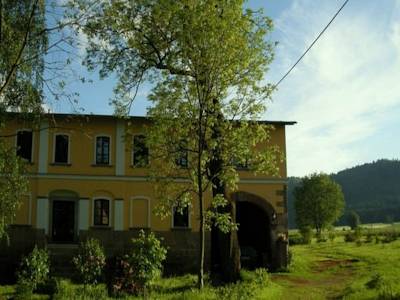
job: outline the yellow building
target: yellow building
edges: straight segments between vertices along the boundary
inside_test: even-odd
[[[39,127],[33,128],[28,121],[24,121],[16,115],[8,122],[3,132],[12,136],[9,143],[15,143],[19,155],[29,161],[30,192],[24,199],[10,232],[12,251],[26,251],[34,244],[47,245],[50,249],[53,244],[70,246],[89,236],[100,238],[109,255],[120,253],[128,247],[130,239],[142,228],[151,230],[164,238],[164,243],[169,247],[168,264],[179,269],[190,269],[196,261],[199,229],[197,203],[193,201],[191,209],[184,215],[172,214],[171,218],[161,219],[152,213],[158,201],[154,198],[152,183],[148,181],[147,170],[141,163],[147,159],[148,151],[143,142],[143,125],[150,122],[145,117],[133,117],[127,120],[110,116],[94,115],[76,116],[64,114],[49,114],[41,122]],[[240,171],[239,191],[231,195],[237,205],[237,219],[240,224],[238,235],[243,258],[251,258],[253,253],[259,264],[275,267],[283,266],[286,258],[287,215],[286,198],[286,162],[280,165],[279,177],[269,178],[255,176],[244,170]],[[272,143],[278,145],[286,158],[285,135],[285,126],[296,122],[269,122],[276,128],[272,133]],[[211,258],[211,235],[208,235],[207,252],[208,264]],[[132,135],[125,135],[128,124],[132,129]],[[2,247],[4,253],[10,253]]]

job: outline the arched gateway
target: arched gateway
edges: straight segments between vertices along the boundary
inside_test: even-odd
[[[236,203],[236,222],[239,224],[238,235],[239,244],[241,252],[241,263],[243,267],[251,268],[262,267],[266,267],[270,269],[276,269],[286,267],[287,249],[287,243],[285,239],[282,239],[283,235],[279,234],[279,231],[284,224],[280,224],[283,220],[279,218],[273,206],[265,199],[259,196],[246,192],[236,192],[231,195],[231,199]]]

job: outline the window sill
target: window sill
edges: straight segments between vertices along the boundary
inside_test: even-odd
[[[152,229],[149,227],[129,227],[129,230],[132,231],[144,230],[145,231],[149,231]]]
[[[66,166],[68,167],[72,165],[71,163],[64,163],[58,162],[54,162],[49,164],[52,166]]]
[[[114,166],[110,164],[93,164],[90,166],[95,167],[100,167],[111,168]]]
[[[171,227],[171,231],[192,231],[192,228],[188,227]]]
[[[95,230],[112,230],[113,228],[111,226],[107,225],[94,225],[90,227],[90,229]]]
[[[130,168],[137,169],[147,169],[150,167],[148,165],[144,166],[140,166],[130,165]]]

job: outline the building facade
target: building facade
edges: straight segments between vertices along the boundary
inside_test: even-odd
[[[108,255],[117,255],[129,247],[130,240],[142,229],[154,231],[168,248],[167,266],[181,271],[192,270],[197,261],[199,223],[197,202],[193,201],[191,208],[182,214],[172,213],[171,218],[161,219],[152,213],[157,204],[145,164],[149,152],[144,143],[144,127],[150,123],[145,117],[133,117],[127,120],[111,116],[89,115],[80,117],[63,114],[49,114],[41,121],[40,126],[34,127],[28,122],[16,117],[7,122],[7,126],[2,130],[5,135],[9,135],[9,143],[15,144],[18,154],[29,162],[30,192],[23,199],[14,224],[10,228],[10,246],[2,245],[0,256],[5,260],[31,249],[35,245],[73,245],[90,236],[101,240]],[[230,196],[235,200],[239,227],[238,235],[243,259],[255,259],[255,264],[272,267],[282,267],[286,264],[287,246],[286,161],[280,165],[279,177],[270,178],[255,176],[245,170],[240,171],[239,190]],[[269,122],[276,128],[272,132],[272,143],[278,145],[286,158],[285,127],[295,122]],[[206,251],[208,266],[211,259],[211,235],[208,234]]]

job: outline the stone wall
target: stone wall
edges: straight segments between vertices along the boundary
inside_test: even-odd
[[[166,247],[168,251],[165,266],[165,270],[167,273],[178,274],[189,272],[196,272],[198,262],[199,244],[199,233],[184,229],[174,229],[170,231],[159,231],[155,232],[156,236],[162,239],[162,245]],[[87,231],[80,231],[80,238],[81,241],[91,237],[98,239],[101,241],[105,249],[107,256],[118,256],[129,250],[131,246],[131,239],[137,237],[139,233],[139,229],[134,229],[127,231],[114,231],[109,229],[93,228]],[[211,255],[211,238],[210,234],[206,234],[205,264],[205,268],[209,270]]]
[[[46,245],[46,239],[44,230],[40,229],[36,229],[26,225],[11,225],[8,229],[9,240],[3,239],[0,244],[0,282],[6,283],[15,281],[15,271],[21,260],[22,256],[31,252],[35,245],[42,248]]]

